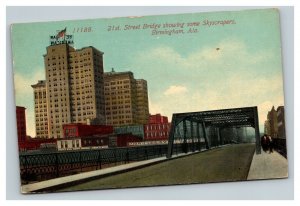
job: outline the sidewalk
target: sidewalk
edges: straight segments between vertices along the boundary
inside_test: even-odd
[[[288,177],[288,162],[285,158],[275,151],[272,153],[267,153],[262,150],[262,154],[254,154],[253,158],[248,175],[247,181],[248,180],[261,179],[280,178],[284,178]]]

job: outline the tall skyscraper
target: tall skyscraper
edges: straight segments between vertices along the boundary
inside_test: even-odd
[[[45,88],[46,88],[47,113],[48,121],[48,137],[53,138],[59,138],[63,137],[63,124],[74,123],[79,123],[104,124],[105,120],[104,88],[103,77],[103,53],[93,47],[88,47],[77,50],[67,44],[58,44],[58,45],[47,46],[47,54],[44,55],[44,59],[46,74]],[[38,128],[39,121],[36,120],[36,128]]]
[[[135,80],[132,72],[115,72],[112,68],[112,71],[104,73],[104,80],[106,112],[106,123],[110,125],[117,126],[139,124],[144,124],[148,122],[149,112],[148,101],[148,97],[147,82],[144,80]]]

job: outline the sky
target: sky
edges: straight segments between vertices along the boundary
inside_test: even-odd
[[[67,33],[74,36],[74,47],[78,49],[88,46],[93,46],[104,53],[104,71],[111,71],[111,67],[116,71],[132,71],[136,79],[146,79],[148,84],[149,106],[151,114],[160,113],[171,118],[173,113],[202,111],[220,109],[253,106],[258,106],[260,129],[263,133],[263,126],[268,111],[274,106],[284,105],[282,74],[282,64],[280,38],[279,15],[277,10],[273,9],[245,11],[202,13],[125,18],[100,19],[38,23],[13,24],[12,29],[13,64],[16,100],[16,105],[26,107],[27,134],[35,137],[34,102],[32,85],[45,78],[43,56],[49,43],[49,35],[56,35],[58,31],[67,27]],[[152,29],[142,29],[144,24],[157,24],[162,26],[167,23],[171,24],[184,23],[184,34],[160,35],[152,35]],[[233,19],[234,24],[220,24],[209,26],[202,24],[206,21],[214,22]],[[189,28],[186,23],[200,22],[200,26],[192,27],[198,31],[194,33],[188,33]],[[126,24],[134,28],[140,25],[141,29],[124,30]],[[109,26],[114,29],[119,26],[121,30],[108,31]],[[86,28],[91,28],[91,32],[80,32]],[[165,27],[157,29],[164,31]]]

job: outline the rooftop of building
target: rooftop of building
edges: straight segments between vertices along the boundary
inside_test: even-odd
[[[89,49],[90,48],[99,52],[102,54],[103,54],[105,53],[96,48],[92,46],[86,46],[79,49],[73,48],[75,47],[68,45],[70,44],[64,43],[60,44],[50,45],[47,47],[47,49],[52,47],[66,45],[64,46],[69,46],[67,47],[71,48],[72,51],[69,52],[75,52],[82,51],[86,49]]]
[[[31,85],[32,88],[40,87],[44,87],[46,85],[46,81],[44,80],[38,80],[38,83]]]
[[[109,72],[104,72],[104,76],[109,76],[124,75],[132,75],[133,77],[133,72],[130,71],[118,72],[115,71],[113,67],[112,70]]]

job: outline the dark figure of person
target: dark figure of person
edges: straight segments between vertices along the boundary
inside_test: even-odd
[[[265,133],[261,138],[261,145],[264,152],[267,152],[269,150],[268,145],[269,147],[268,141],[268,137]]]
[[[271,136],[268,136],[268,142],[267,140],[268,143],[269,153],[273,153],[273,141]]]

